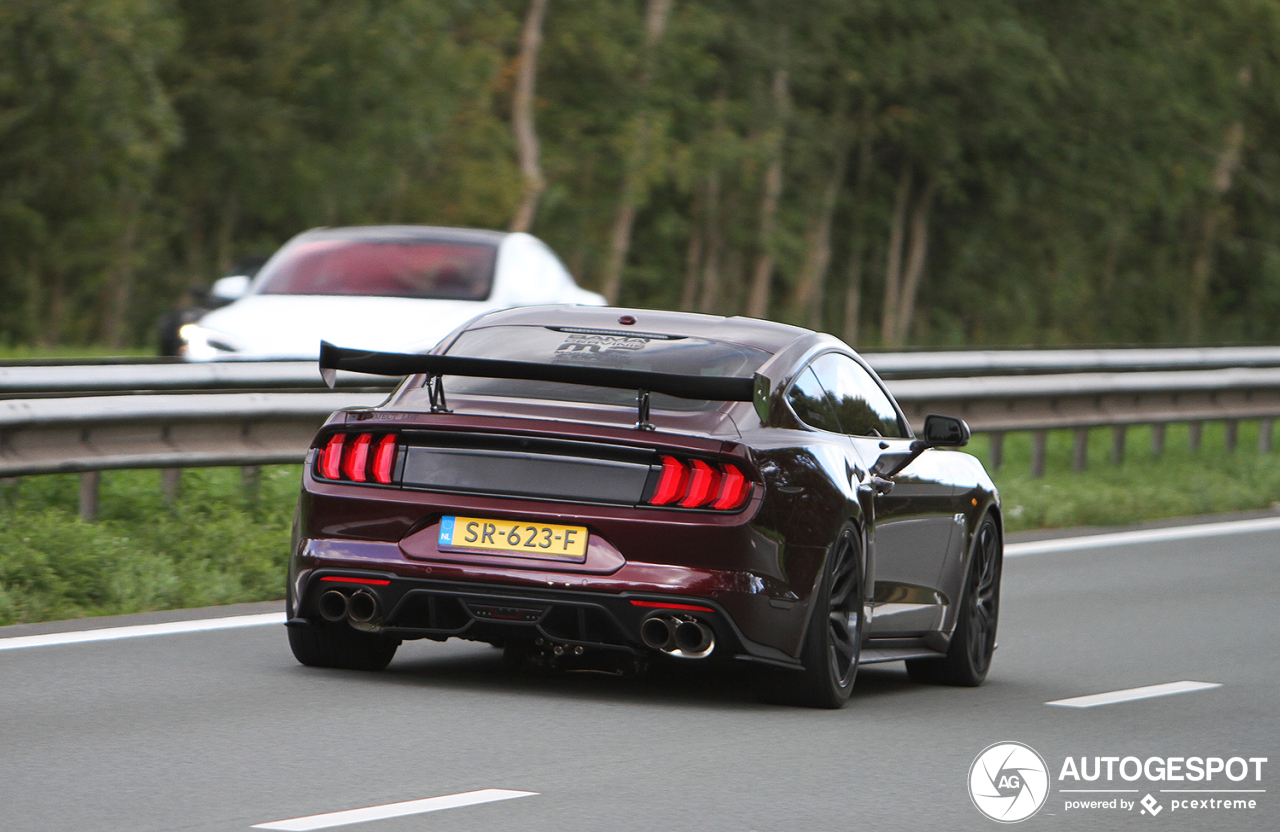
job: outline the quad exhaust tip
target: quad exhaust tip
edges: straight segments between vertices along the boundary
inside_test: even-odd
[[[340,622],[347,616],[348,602],[345,594],[336,590],[329,590],[322,594],[319,600],[319,610],[323,618],[331,622]]]
[[[349,596],[338,590],[328,590],[321,595],[318,604],[319,612],[325,620],[336,623],[348,619],[353,623],[366,624],[374,620],[379,610],[378,600],[374,594],[366,590],[360,590]]]
[[[714,631],[706,624],[691,616],[677,616],[665,614],[657,614],[647,618],[641,623],[640,632],[641,638],[646,646],[676,658],[697,659],[705,658],[713,652],[715,645]]]
[[[369,623],[376,617],[378,610],[378,603],[376,597],[370,592],[366,590],[361,590],[354,593],[347,601],[347,609],[348,615],[353,622],[360,623]]]

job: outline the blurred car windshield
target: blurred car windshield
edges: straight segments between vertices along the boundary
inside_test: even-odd
[[[750,377],[769,357],[769,353],[751,347],[699,338],[664,334],[564,327],[498,326],[464,331],[448,349],[448,355],[566,365],[611,368],[708,377]],[[444,382],[447,393],[556,400],[635,407],[636,391],[552,382],[448,376]],[[652,408],[685,411],[713,409],[722,405],[721,401],[688,399],[653,393]]]
[[[352,295],[477,301],[487,299],[491,288],[497,251],[496,246],[483,244],[433,241],[310,240],[298,242],[290,246],[264,268],[258,290],[260,294],[306,295]]]

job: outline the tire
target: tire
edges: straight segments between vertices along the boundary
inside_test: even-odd
[[[376,634],[360,632],[343,623],[332,623],[325,621],[313,621],[309,627],[288,627],[288,634],[290,647],[296,659],[305,666],[372,671],[382,671],[395,655],[399,642]]]
[[[863,635],[864,574],[858,533],[850,527],[844,527],[829,551],[823,579],[816,597],[800,656],[804,671],[778,671],[761,668],[752,679],[757,698],[770,703],[829,709],[841,708],[851,695],[857,671]]]
[[[916,682],[974,687],[982,684],[988,674],[996,642],[1003,554],[1002,542],[998,525],[990,514],[983,518],[976,533],[958,618],[947,653],[944,658],[908,660],[906,666],[909,677]]]

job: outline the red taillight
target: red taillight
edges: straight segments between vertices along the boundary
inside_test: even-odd
[[[392,471],[396,453],[396,435],[388,434],[378,442],[373,465],[374,480],[382,484],[390,484],[392,480]]]
[[[330,439],[323,452],[320,464],[320,472],[326,479],[338,479],[340,475],[340,466],[345,438],[345,434],[335,434]]]
[[[688,508],[700,507],[710,501],[716,494],[716,487],[720,478],[720,473],[710,465],[700,460],[690,460],[692,474],[688,488],[684,497],[680,500],[679,505]]]
[[[730,463],[711,463],[696,459],[683,460],[670,456],[663,456],[657,482],[652,497],[646,502],[655,506],[678,506],[684,508],[707,508],[719,511],[737,510],[744,504],[750,493],[752,484],[739,468]]]
[[[684,494],[688,477],[688,470],[679,460],[665,455],[662,459],[662,468],[658,483],[653,496],[650,501],[652,505],[667,505],[677,500]]]
[[[372,438],[371,434],[361,434],[356,440],[351,448],[344,456],[342,470],[348,479],[358,482],[364,482],[367,478],[366,472],[368,460],[368,451]]]
[[[710,507],[717,510],[729,510],[737,508],[745,501],[750,491],[751,483],[736,466],[729,464],[724,464],[724,471],[719,490],[715,500]]]
[[[375,482],[386,485],[393,484],[394,469],[397,450],[397,438],[395,434],[387,434],[380,437],[368,433],[356,435],[337,433],[330,437],[321,451],[317,465],[317,473],[322,478],[332,480],[346,480],[356,482]]]

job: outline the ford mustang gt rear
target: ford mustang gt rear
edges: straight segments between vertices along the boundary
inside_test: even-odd
[[[996,490],[975,458],[942,448],[967,442],[968,430],[960,420],[931,416],[918,439],[883,385],[848,347],[830,336],[757,320],[601,308],[541,307],[491,313],[467,324],[425,355],[375,353],[324,346],[320,367],[408,376],[382,406],[337,411],[318,433],[306,460],[288,576],[289,639],[297,659],[309,665],[381,670],[404,639],[470,639],[500,645],[512,659],[554,666],[637,668],[656,660],[750,663],[762,699],[836,708],[848,698],[859,663],[903,660],[919,680],[973,685],[984,679],[994,650],[1001,560],[1001,524]]]

